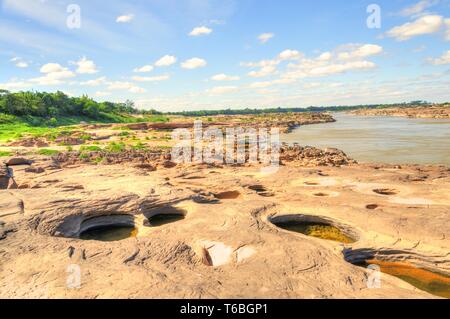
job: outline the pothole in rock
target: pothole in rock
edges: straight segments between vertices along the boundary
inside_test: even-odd
[[[374,189],[373,192],[374,192],[381,195],[390,196],[398,194],[398,191],[394,189],[384,188],[380,189]]]
[[[157,227],[176,222],[183,220],[187,214],[187,211],[183,209],[171,206],[167,206],[154,209],[149,212],[144,214],[147,219],[144,226],[153,227]]]
[[[310,194],[315,197],[335,197],[339,196],[339,193],[337,192],[317,192]]]
[[[402,262],[391,262],[376,260],[367,260],[367,261],[356,264],[355,265],[363,267],[369,267],[369,265],[376,265],[381,272],[397,277],[417,288],[439,297],[450,298],[450,277],[430,270],[415,267],[410,264]]]
[[[231,199],[235,199],[239,197],[240,197],[240,192],[236,191],[226,191],[224,192],[218,193],[214,195],[217,198],[222,200]]]
[[[305,181],[304,184],[304,185],[309,186],[317,186],[321,184],[317,182],[315,182],[309,181]]]
[[[373,210],[377,209],[379,206],[380,205],[374,204],[368,204],[367,206],[366,204],[366,209]]]
[[[323,217],[303,215],[284,215],[270,218],[270,222],[280,228],[290,231],[322,239],[335,241],[343,243],[352,243],[356,242],[359,236],[350,227],[338,223],[330,219]]]
[[[407,282],[413,286],[434,295],[446,298],[450,298],[450,277],[447,270],[438,268],[440,258],[447,258],[439,255],[424,256],[415,252],[395,249],[378,249],[366,248],[354,249],[348,248],[343,250],[344,259],[348,262],[354,265],[370,269],[371,274],[375,270],[394,276]],[[411,262],[405,262],[405,260],[416,260],[420,265],[415,265]]]
[[[265,186],[257,184],[258,185],[252,185],[248,187],[249,189],[254,191],[259,195],[263,197],[272,197],[275,195],[272,191],[268,190]]]
[[[91,218],[86,220],[81,223],[79,234],[79,238],[83,240],[93,240],[109,242],[123,240],[129,238],[136,237],[137,233],[134,222],[134,217],[127,215],[113,215],[111,216],[103,216]]]

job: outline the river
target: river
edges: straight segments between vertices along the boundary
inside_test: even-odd
[[[369,116],[358,116],[342,113],[332,113],[337,122],[302,126],[281,137],[282,142],[292,143],[296,142],[302,145],[307,145],[321,148],[332,147],[340,149],[359,162],[372,162],[400,164],[404,163],[423,164],[442,164],[450,166],[450,119],[414,119],[399,117]]]

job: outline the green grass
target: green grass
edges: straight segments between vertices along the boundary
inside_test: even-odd
[[[127,137],[131,134],[127,131],[124,131],[120,133],[119,132],[118,136],[123,137]]]
[[[98,146],[81,146],[79,150],[81,151],[79,152],[97,152],[102,151],[102,148]]]
[[[126,123],[149,122],[168,122],[170,118],[159,115],[149,116],[141,118],[128,115],[108,114],[103,114],[101,119],[95,120],[86,117],[78,116],[59,117],[55,119],[50,119],[28,116],[21,117],[0,113],[0,141],[13,141],[24,137],[28,135],[34,137],[45,137],[50,140],[54,140],[64,132],[70,132],[71,126],[80,124],[82,122],[93,124],[94,123]],[[81,137],[88,139],[88,135]]]
[[[123,143],[110,142],[106,147],[105,150],[112,153],[118,153],[122,152],[126,150],[126,145]]]
[[[140,141],[137,144],[131,147],[134,150],[146,150],[148,149],[147,146]]]
[[[48,149],[39,149],[38,152],[39,155],[49,156],[53,156],[59,154],[60,152],[56,150]]]
[[[103,157],[98,157],[91,160],[92,163],[97,164],[101,163],[104,159]]]
[[[4,151],[0,151],[0,157],[7,157],[12,156],[12,153],[10,152]]]

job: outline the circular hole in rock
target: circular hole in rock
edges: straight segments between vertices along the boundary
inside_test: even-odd
[[[252,185],[248,187],[250,189],[255,191],[259,193],[260,192],[265,192],[267,191],[266,187],[265,187],[262,185]]]
[[[157,208],[143,215],[147,216],[147,220],[145,226],[153,227],[157,227],[172,223],[183,220],[187,214],[186,210],[170,206],[165,207]]]
[[[407,282],[417,288],[439,297],[450,298],[450,277],[444,274],[430,270],[416,267],[413,265],[406,262],[386,261],[371,259],[355,264],[355,265],[363,267],[367,269],[375,270],[379,270],[384,273],[394,276]]]
[[[330,194],[320,192],[318,193],[313,194],[314,196],[321,197],[328,197],[329,195]]]
[[[213,195],[217,198],[220,199],[235,199],[239,197],[240,195],[241,194],[237,191],[226,191]]]
[[[379,206],[380,205],[374,204],[368,204],[367,206],[366,204],[366,209],[373,210],[377,209]]]
[[[388,196],[395,195],[399,192],[398,191],[394,189],[383,188],[381,189],[375,189],[372,191],[378,194]]]
[[[276,226],[289,231],[300,233],[305,235],[327,240],[330,240],[345,243],[354,243],[359,237],[356,232],[349,227],[336,222],[330,219],[323,217],[303,215],[284,215],[271,218],[270,221]]]
[[[113,215],[109,216],[101,216],[88,219],[82,222],[80,227],[79,238],[85,240],[93,240],[110,242],[122,240],[133,237],[136,237],[137,233],[134,222],[134,217],[127,215]]]

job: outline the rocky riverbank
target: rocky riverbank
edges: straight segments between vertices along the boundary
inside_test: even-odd
[[[439,106],[413,107],[406,108],[404,107],[397,107],[377,109],[360,109],[348,112],[350,114],[364,116],[393,116],[415,118],[422,118],[445,119],[450,119],[450,105],[441,105]]]
[[[283,151],[283,164],[278,171],[267,174],[256,164],[242,167],[198,165],[158,166],[154,169],[121,163],[98,165],[60,161],[46,157],[34,157],[32,165],[15,165],[15,179],[20,188],[0,191],[0,298],[30,297],[47,298],[390,298],[431,298],[435,297],[393,276],[383,275],[381,288],[372,289],[367,287],[368,271],[351,263],[374,258],[383,261],[400,262],[450,275],[449,249],[450,173],[447,167],[425,166],[357,165],[336,150],[322,150],[293,146]],[[352,241],[343,243],[308,236],[277,227],[274,222],[280,218],[285,221],[315,221],[327,224],[344,233]],[[126,236],[108,235],[113,241],[85,240],[85,233],[96,227],[127,227],[134,230]],[[166,213],[172,222],[153,224],[155,218],[164,218]],[[73,270],[79,271],[80,283],[73,286]],[[30,163],[16,159],[15,164]]]

